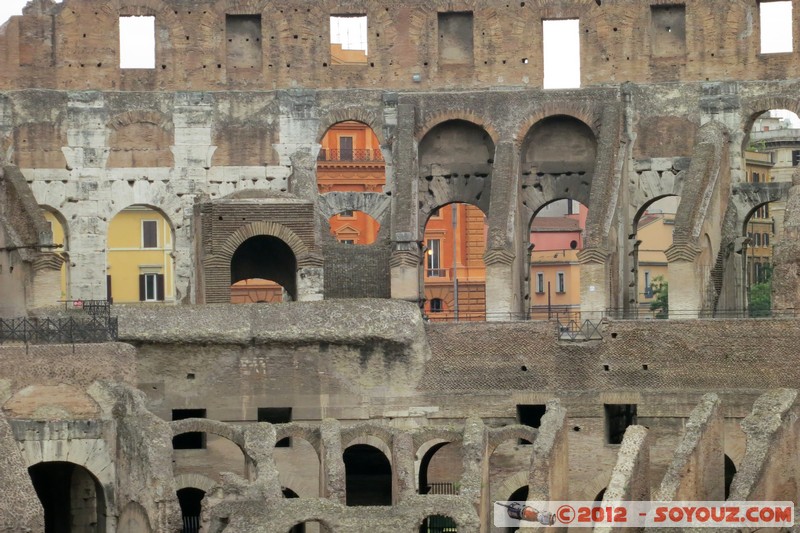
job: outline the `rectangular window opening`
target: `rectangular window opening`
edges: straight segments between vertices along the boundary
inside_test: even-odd
[[[759,1],[760,33],[761,54],[793,52],[792,2],[788,0],[780,0],[776,1]]]
[[[206,435],[202,432],[189,432],[173,437],[173,449],[206,449]],[[182,420],[190,418],[206,418],[206,409],[172,409],[172,421]]]
[[[158,248],[158,222],[154,220],[142,220],[142,248]]]
[[[119,20],[120,48],[120,69],[155,69],[155,16],[122,16]]]
[[[292,407],[280,407],[278,408],[258,408],[257,412],[258,422],[267,422],[271,424],[280,424],[292,422]],[[287,437],[280,440],[276,443],[276,447],[291,447],[291,439]]]
[[[651,5],[651,52],[653,57],[674,57],[686,54],[686,28],[685,5]]]
[[[368,49],[367,15],[362,14],[354,15],[331,15],[330,23],[331,65],[355,65],[367,63]]]
[[[439,65],[472,65],[474,61],[473,18],[473,12],[446,12],[438,14],[439,50]]]
[[[545,292],[544,285],[544,273],[539,271],[536,275],[536,291],[538,294],[542,294]]]
[[[563,20],[543,20],[543,33],[544,89],[576,88],[580,87],[580,28],[579,19],[565,19]]]
[[[226,35],[227,67],[230,75],[232,71],[249,71],[260,72],[262,65],[262,24],[260,15],[226,15]]]
[[[429,239],[427,243],[427,273],[428,277],[444,277],[444,273],[440,266],[440,262],[441,258],[440,253],[440,249],[441,241],[438,239]]]
[[[621,444],[626,430],[629,426],[637,424],[637,404],[604,404],[604,408],[606,425],[606,440],[608,444]]]
[[[164,275],[159,273],[142,273],[139,277],[139,286],[140,296],[139,300],[145,302],[160,301],[164,301]]]
[[[562,272],[558,272],[557,275],[557,292],[560,293],[564,293],[566,292],[565,281],[565,274]]]
[[[546,405],[542,404],[534,404],[530,405],[517,405],[517,415],[518,423],[524,425],[534,428],[539,428],[541,425],[541,420],[546,411]],[[524,445],[532,443],[524,439],[520,439],[519,444]]]

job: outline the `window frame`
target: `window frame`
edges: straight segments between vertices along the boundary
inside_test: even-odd
[[[565,274],[562,270],[556,273],[557,288],[557,294],[566,294],[566,287]]]
[[[141,248],[149,250],[158,249],[160,248],[159,243],[159,225],[157,219],[141,219]],[[155,224],[154,237],[155,235],[155,245],[149,247],[147,241],[147,236],[145,226],[151,224]]]

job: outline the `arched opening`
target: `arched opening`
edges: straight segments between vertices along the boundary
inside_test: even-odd
[[[282,301],[296,300],[297,294],[296,282],[297,262],[293,251],[285,242],[276,237],[268,235],[257,235],[244,241],[235,252],[231,260],[231,303],[272,303]]]
[[[486,319],[486,272],[483,257],[486,245],[487,227],[486,218],[480,208],[464,203],[451,203],[434,210],[429,217],[425,227],[424,238],[425,251],[423,277],[425,312],[430,320],[441,321],[480,321]]]
[[[343,244],[358,245],[369,245],[376,241],[380,228],[380,223],[368,214],[364,212],[356,210],[345,210],[331,217],[329,221],[331,235],[339,242]]]
[[[583,235],[589,210],[578,201],[570,199],[559,199],[546,204],[536,212],[530,223],[530,241],[531,245],[530,266],[531,294],[530,315],[533,320],[545,320],[555,318],[563,320],[579,320],[581,303],[580,284],[580,266],[577,255],[583,248]]]
[[[743,142],[743,165],[745,175],[742,186],[748,188],[752,196],[765,200],[747,215],[742,232],[741,258],[740,291],[737,300],[743,302],[746,316],[757,317],[771,316],[773,304],[778,308],[783,305],[781,301],[771,302],[771,281],[774,247],[782,242],[786,198],[776,199],[775,195],[769,195],[769,189],[779,184],[791,184],[792,176],[800,164],[800,119],[795,112],[785,109],[773,109],[751,116],[752,122]],[[737,311],[743,310],[738,305]]]
[[[53,245],[58,246],[52,249],[57,254],[61,256],[64,261],[61,267],[60,282],[61,289],[60,300],[69,300],[69,268],[70,264],[69,257],[69,233],[66,221],[60,212],[47,206],[41,206],[45,219],[50,227],[53,239]]]
[[[731,458],[727,455],[724,455],[724,494],[726,501],[730,494],[730,490],[733,479],[736,474],[737,470],[735,465]]]
[[[524,502],[528,499],[529,489],[527,485],[520,487],[516,490],[509,496],[507,501],[514,502]],[[515,533],[518,529],[515,527],[509,527],[504,529],[506,533]]]
[[[420,527],[420,533],[457,533],[458,529],[455,520],[448,516],[444,515],[430,515],[424,519]]]
[[[94,475],[82,466],[67,462],[42,462],[29,467],[28,471],[34,487],[43,507],[45,519],[45,533],[69,533],[76,531],[91,533],[102,533],[106,531],[106,503],[103,487]]]
[[[200,520],[202,509],[202,501],[205,495],[204,491],[196,488],[189,487],[177,490],[177,494],[182,516],[182,533],[198,533],[200,530]]]
[[[521,172],[526,176],[543,177],[547,175],[562,178],[574,178],[574,191],[582,190],[578,194],[587,193],[593,175],[597,151],[595,135],[589,126],[576,118],[565,115],[558,115],[545,118],[537,123],[529,130],[523,143],[522,162]]]
[[[772,316],[772,294],[773,248],[780,240],[775,234],[775,208],[781,209],[785,208],[785,202],[768,202],[760,205],[749,213],[744,225],[744,237],[742,248],[742,255],[744,278],[744,293],[747,306],[747,316],[754,318],[766,318]]]
[[[597,502],[602,502],[607,488],[604,488],[595,496],[594,501]]]
[[[634,284],[631,291],[629,313],[631,318],[641,317],[668,318],[668,295],[669,281],[666,251],[672,245],[675,217],[680,200],[679,196],[663,196],[653,200],[642,207],[635,217],[633,226],[634,232],[630,237],[633,242],[633,258],[632,279]]]
[[[420,462],[419,472],[418,489],[419,494],[437,494],[456,495],[463,472],[463,460],[461,443],[440,442],[430,447],[423,456]]]
[[[284,497],[290,498],[315,498],[319,496],[320,484],[320,461],[317,449],[307,440],[305,434],[297,433],[290,436],[283,436],[279,434],[273,453],[273,457],[282,482],[293,487],[284,489]]]
[[[315,520],[311,520],[307,521],[301,522],[288,529],[288,533],[331,533],[332,530],[324,522]]]
[[[392,506],[392,472],[390,462],[381,450],[372,446],[364,444],[356,444],[347,448],[343,454],[346,479],[346,506]]]
[[[145,205],[134,205],[121,210],[111,221],[108,228],[107,267],[106,277],[107,299],[116,303],[149,302],[174,302],[175,297],[174,270],[174,232],[171,222],[161,211]]]
[[[385,163],[378,138],[372,129],[366,124],[355,121],[343,121],[330,127],[321,140],[321,147],[317,160],[317,181],[320,194],[331,192],[382,192],[385,184]]]
[[[230,472],[238,475],[247,480],[250,475],[247,458],[239,445],[225,436],[219,435],[204,431],[188,431],[179,433],[173,436],[173,471],[175,476],[198,474],[210,477],[217,482],[223,481],[219,473]]]

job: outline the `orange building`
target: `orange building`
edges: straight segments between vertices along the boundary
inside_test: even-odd
[[[425,252],[424,265],[424,279],[425,311],[431,321],[460,320],[485,320],[485,267],[483,260],[486,242],[486,229],[485,216],[480,209],[471,205],[458,203],[444,206],[432,214],[427,223],[424,235]]]

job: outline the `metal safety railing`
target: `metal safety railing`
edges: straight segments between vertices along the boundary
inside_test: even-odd
[[[381,150],[377,149],[321,149],[318,156],[318,161],[345,162],[384,162]]]
[[[200,529],[200,516],[188,516],[184,515],[182,518],[183,524],[182,529],[182,533],[199,533]]]
[[[557,333],[559,340],[566,341],[583,341],[602,340],[603,338],[600,328],[600,322],[594,322],[590,320],[573,320],[563,321],[559,319],[557,322]]]
[[[27,344],[70,344],[112,342],[118,339],[118,319],[114,317],[104,317],[88,316],[90,317],[44,318],[26,318],[0,319],[0,344],[12,342],[19,342]]]

